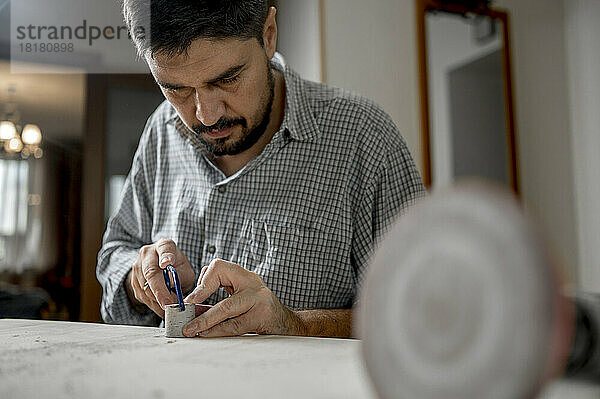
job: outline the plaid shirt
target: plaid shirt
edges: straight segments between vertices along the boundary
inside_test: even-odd
[[[201,268],[216,258],[228,260],[260,275],[283,304],[293,309],[351,308],[376,243],[398,215],[425,193],[420,177],[403,139],[389,116],[371,101],[341,89],[303,80],[287,66],[273,62],[272,66],[284,73],[286,85],[286,103],[283,123],[263,152],[234,175],[227,177],[205,157],[194,133],[186,127],[168,101],[159,106],[149,119],[143,133],[116,212],[109,221],[98,258],[97,276],[103,287],[101,312],[105,322],[156,325],[161,321],[150,310],[142,314],[134,310],[125,290],[124,281],[142,246],[164,237],[173,239],[187,257],[198,276]],[[212,305],[228,295],[221,288],[205,302]]]

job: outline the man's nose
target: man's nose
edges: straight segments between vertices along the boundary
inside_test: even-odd
[[[218,122],[219,119],[224,115],[225,111],[224,102],[216,96],[216,93],[212,92],[200,92],[196,91],[195,105],[196,111],[196,117],[204,126],[211,126]]]

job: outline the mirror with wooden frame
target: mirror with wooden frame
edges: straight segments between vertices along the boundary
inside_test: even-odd
[[[519,183],[516,151],[511,72],[509,21],[507,12],[490,7],[489,1],[465,0],[460,1],[428,0],[416,0],[420,79],[422,144],[423,152],[423,178],[427,187],[446,186],[461,178],[478,177],[498,182],[511,188],[515,193],[519,194]]]

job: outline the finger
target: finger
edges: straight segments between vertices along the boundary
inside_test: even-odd
[[[183,330],[184,335],[190,337],[194,336],[198,333],[207,330],[220,323],[228,319],[236,317],[250,310],[254,304],[253,298],[249,296],[240,294],[226,298],[218,303],[201,315],[197,317],[185,326]]]
[[[219,284],[212,284],[209,286],[204,285],[201,281],[196,287],[189,295],[184,298],[184,302],[199,304],[203,302],[213,293],[219,288]]]
[[[145,281],[145,278],[144,280],[140,261],[139,263],[140,258],[138,258],[138,259],[132,266],[131,274],[132,286],[136,283],[137,283],[137,287],[141,287]]]
[[[211,269],[214,266],[207,266],[202,269],[197,285],[194,289],[184,300],[186,302],[194,303],[198,304],[203,302],[213,293],[221,286],[221,282],[217,272]]]
[[[209,266],[204,266],[201,270],[200,274],[198,278],[198,285],[199,285],[203,278],[206,273],[207,269],[208,271]]]
[[[209,268],[209,266],[203,266],[201,270],[199,275],[196,281],[196,285],[192,291],[184,299],[185,302],[197,303],[203,302],[203,300],[199,302],[196,300],[196,296],[194,293],[197,287],[201,285],[203,279],[206,272]],[[191,295],[194,294],[194,296]]]
[[[154,310],[153,308],[159,308],[160,310],[160,305],[156,302],[156,298],[152,292],[148,283],[144,277],[139,262],[137,262],[132,266],[133,274],[132,278],[132,282],[137,288],[136,299],[144,304]],[[135,289],[133,293],[136,293]]]
[[[136,271],[139,266],[138,267],[137,263],[132,266],[131,279],[131,287],[133,291],[136,300],[142,304],[145,304],[145,296],[141,287],[139,283],[138,277],[139,271],[137,273]]]
[[[133,277],[136,281],[138,286],[142,288],[142,292],[150,288],[148,284],[147,286],[147,282],[143,274],[141,265],[137,262],[135,263],[133,267]]]
[[[252,332],[255,330],[253,323],[252,317],[248,312],[234,318],[226,320],[205,331],[199,333],[198,336],[207,338],[216,337],[222,337],[237,336]]]
[[[165,312],[155,300],[149,298],[147,303],[146,304],[150,309],[160,317],[163,319],[165,318]]]
[[[141,258],[141,265],[143,277],[148,284],[156,300],[162,309],[164,310],[165,306],[177,302],[176,298],[174,294],[170,293],[165,284],[162,269],[159,268],[158,263],[158,256],[154,247],[152,246],[148,246],[140,252]],[[139,286],[143,286],[142,282]]]
[[[143,275],[142,268],[138,260],[136,261],[132,267],[132,276],[131,283],[136,299],[148,307],[163,319],[164,317],[164,311],[157,302],[156,299]]]
[[[227,291],[232,293],[236,291],[236,288],[243,284],[245,277],[243,274],[246,270],[233,263],[218,259],[211,262],[209,266],[204,268],[198,280],[198,286],[184,300],[192,303],[201,303],[205,300],[220,287],[230,287],[233,289]]]
[[[196,276],[194,271],[187,258],[173,240],[163,238],[156,242],[154,246],[159,260],[158,265],[163,271],[167,266],[171,265],[176,268],[183,292],[188,292],[192,290],[196,282]]]
[[[141,287],[142,295],[147,300],[142,300],[142,302],[156,312],[157,309],[160,309],[160,312],[164,314],[164,312],[162,308],[158,302],[148,282],[144,278],[140,273],[140,277],[137,283]]]
[[[140,286],[138,279],[132,279],[132,285],[136,299],[141,302],[162,318],[164,318],[164,310],[159,306],[150,290],[149,286],[146,287]]]
[[[156,313],[163,318],[164,318],[164,311],[161,307],[152,291],[148,283],[146,282],[142,288],[143,291],[147,299],[144,303],[151,309]]]
[[[159,268],[163,269],[170,265],[175,266],[182,262],[178,262],[178,249],[174,241],[170,239],[163,238],[156,242],[155,246],[159,261]]]

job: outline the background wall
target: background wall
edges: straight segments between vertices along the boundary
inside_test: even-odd
[[[498,6],[508,9],[512,18],[512,42],[518,154],[522,192],[526,207],[542,226],[557,249],[558,254],[569,267],[571,277],[577,282],[578,251],[573,172],[573,160],[571,146],[566,57],[564,9],[562,0],[499,0]],[[600,291],[600,280],[596,286]]]
[[[325,27],[324,32],[326,81],[331,84],[355,90],[379,103],[391,116],[406,140],[417,165],[421,166],[421,151],[420,142],[417,69],[414,0],[383,0],[373,1],[351,0],[325,0],[323,5]]]
[[[321,39],[320,6],[319,0],[281,0],[278,5],[277,19],[278,23],[278,51],[282,53],[287,63],[304,78],[315,81],[322,81]]]
[[[568,78],[571,124],[570,131],[572,139],[574,176],[575,180],[576,215],[578,222],[579,264],[579,282],[585,289],[600,291],[600,183],[599,179],[600,165],[600,54],[600,2],[596,0],[567,0],[565,4],[568,70]]]
[[[593,21],[598,21],[598,14],[589,15],[591,2],[598,9],[598,2],[562,0],[498,0],[495,6],[508,9],[512,18],[511,22],[518,153],[523,202],[533,218],[537,220],[556,249],[557,255],[567,264],[570,276],[587,288],[600,291],[600,277],[592,260],[600,258],[589,248],[600,248],[598,241],[584,244],[582,240],[600,240],[600,223],[591,220],[578,228],[578,223],[592,215],[600,216],[599,207],[590,205],[599,195],[588,188],[594,184],[594,171],[598,170],[598,138],[592,138],[592,129],[597,126],[598,106],[582,95],[569,102],[569,93],[578,91],[572,85],[583,84],[591,98],[598,100],[597,75],[591,82],[583,79],[569,82],[567,72],[567,44],[580,34],[590,41],[599,36]],[[414,0],[383,0],[375,2],[356,0],[324,0],[325,31],[324,32],[326,77],[328,83],[353,89],[377,101],[392,117],[405,137],[417,163],[421,167],[420,122]],[[592,69],[585,56],[569,66],[575,70],[589,68],[589,75],[598,70],[598,50],[586,57],[594,57],[596,68]],[[568,36],[566,28],[583,16],[588,23]],[[578,117],[569,111],[584,101],[590,111]],[[587,190],[587,194],[576,201],[574,176],[577,169],[579,191]],[[596,36],[589,34],[586,29],[594,29]],[[578,121],[571,127],[571,117]],[[598,45],[584,48],[589,50],[596,49]],[[565,14],[571,18],[566,26]],[[569,52],[586,51],[569,48]],[[578,278],[578,265],[582,272]],[[595,89],[588,87],[595,82]]]

